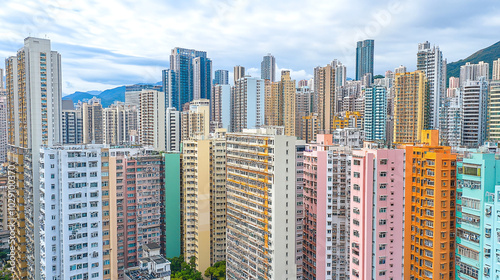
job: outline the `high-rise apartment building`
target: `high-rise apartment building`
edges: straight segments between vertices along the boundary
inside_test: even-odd
[[[458,147],[462,145],[463,111],[462,103],[463,101],[462,96],[462,92],[460,88],[456,88],[453,97],[445,97],[443,101],[442,106],[440,109],[440,139],[441,145],[444,145],[454,147]]]
[[[338,105],[336,101],[335,82],[335,69],[330,65],[323,67],[316,67],[314,80],[315,84],[314,88],[318,96],[318,120],[319,130],[322,133],[330,133],[333,128],[333,120],[335,113],[339,111]]]
[[[404,260],[404,278],[417,280],[432,279],[455,279],[455,242],[454,238],[455,228],[456,155],[451,153],[450,147],[444,146],[439,146],[439,132],[435,130],[423,130],[420,144],[405,146],[406,153],[405,162],[405,199]]]
[[[180,141],[181,143],[181,113],[171,106],[170,108],[167,108],[165,113],[166,119],[165,124],[166,122],[165,131],[165,146],[164,150],[168,152],[179,152],[181,149]]]
[[[165,146],[165,115],[166,111],[165,104],[165,95],[161,92],[154,90],[142,90],[140,93],[139,120],[138,118],[139,128],[139,141],[142,146],[150,146],[162,150]]]
[[[40,279],[41,266],[40,257],[40,187],[40,145],[50,145],[61,142],[61,58],[59,53],[51,50],[50,40],[29,37],[24,40],[24,47],[19,50],[16,56],[6,58],[6,83],[8,114],[8,156],[9,164],[14,167],[10,171],[15,175],[16,187],[15,205],[16,209],[14,233],[15,238],[10,240],[11,253],[15,256],[16,261],[12,263],[13,279]]]
[[[316,113],[312,113],[307,116],[303,117],[301,121],[300,139],[304,140],[307,143],[311,143],[316,140],[316,137],[318,133],[319,128],[318,121],[318,116]]]
[[[62,127],[62,144],[83,144],[83,126],[82,111],[75,109],[72,100],[62,100],[62,117],[61,121]]]
[[[178,92],[179,92],[178,87],[177,75],[176,72],[170,69],[165,69],[167,70],[162,70],[162,90],[165,96],[166,107],[176,108],[179,112],[181,108],[179,97]],[[127,106],[127,101],[126,104]]]
[[[336,87],[341,87],[345,85],[347,76],[346,71],[346,66],[336,59],[334,59],[331,64],[332,66],[335,70],[335,83]]]
[[[393,141],[396,143],[412,143],[420,141],[421,131],[428,128],[429,122],[429,95],[427,78],[422,71],[409,72],[411,73],[396,74],[394,85],[394,136]]]
[[[248,129],[240,133],[231,133],[226,135],[227,145],[227,239],[226,275],[228,279],[296,279],[296,219],[296,169],[295,165],[296,149],[296,136],[285,136],[282,128]]]
[[[108,145],[115,146],[119,145],[132,144],[130,134],[138,132],[138,109],[134,106],[128,106],[121,102],[116,101],[116,102],[103,110],[103,123],[104,143]]]
[[[245,67],[239,65],[234,67],[234,73],[233,71],[234,77],[233,76],[234,81],[234,85],[236,85],[236,82],[240,79],[244,77],[245,77]]]
[[[304,206],[303,202],[304,200],[303,193],[305,184],[304,177],[303,166],[304,168],[304,154],[306,147],[306,141],[298,141],[297,140],[295,150],[296,183],[295,186],[296,187],[295,198],[296,207],[295,222],[295,230],[296,234],[295,237],[296,247],[295,256],[297,271],[296,280],[303,280],[303,257],[304,229],[303,225],[304,213]]]
[[[81,111],[82,120],[82,124],[83,144],[104,144],[103,117],[103,108],[100,99],[94,97],[87,102],[82,102],[80,101],[77,105],[77,110]]]
[[[492,80],[496,81],[500,80],[500,58],[497,58],[499,59],[493,61],[492,78]]]
[[[351,148],[363,148],[364,139],[364,134],[363,129],[355,127],[347,127],[340,129],[335,129],[333,132],[333,144]]]
[[[194,100],[190,102],[188,108],[181,113],[181,140],[198,139],[208,139],[210,132],[210,101],[206,99],[201,99],[199,100]]]
[[[281,79],[279,92],[283,99],[283,125],[285,128],[285,135],[292,136],[296,135],[295,131],[296,111],[296,85],[295,80],[291,80],[290,74],[290,70],[283,70],[281,73]],[[264,109],[264,106],[260,107]]]
[[[430,118],[429,122],[430,128],[435,129],[439,128],[439,110],[442,104],[442,101],[445,95],[446,85],[446,59],[443,59],[443,55],[438,46],[431,47],[430,43],[427,41],[418,45],[417,62],[417,70],[423,71],[427,78],[429,86],[429,110]]]
[[[468,62],[464,65],[460,67],[460,85],[463,86],[466,82],[471,81],[478,81],[480,77],[485,77],[486,80],[490,79],[489,78],[489,63],[486,63],[482,61],[481,61],[477,64],[472,64]]]
[[[351,153],[350,148],[332,145],[332,135],[318,134],[316,144],[308,144],[304,153],[303,173],[304,183],[304,213],[303,226],[304,230],[303,243],[303,279],[340,279],[345,280],[349,279],[349,243],[349,195],[351,167]]]
[[[366,141],[380,141],[384,142],[386,139],[386,131],[387,109],[387,90],[385,86],[379,86],[375,85],[365,89],[365,97],[364,102],[365,106],[364,111],[364,136]]]
[[[125,106],[134,106],[139,109],[140,103],[140,94],[142,90],[160,90],[160,86],[151,85],[147,84],[133,84],[135,85],[131,85],[125,86]]]
[[[182,153],[178,152],[162,153],[164,164],[165,178],[164,182],[165,184],[162,196],[164,203],[164,207],[162,213],[164,219],[161,225],[163,228],[161,238],[162,253],[168,258],[177,257],[182,254],[181,247],[182,240],[181,235],[183,222],[181,219],[181,204],[182,192],[181,188],[182,184]]]
[[[350,242],[351,246],[350,259],[351,279],[410,279],[403,277],[403,226],[404,196],[405,165],[404,150],[398,149],[365,149],[353,151],[351,166],[351,178],[350,203],[351,207],[350,218]]]
[[[182,215],[182,233],[183,255],[187,262],[193,255],[196,259],[196,270],[204,271],[216,262],[226,260],[226,181],[225,176],[226,150],[225,131],[217,131],[215,138],[183,140],[182,163],[182,176],[183,180],[181,209]]]
[[[265,117],[265,125],[270,126],[283,126],[282,120],[283,120],[282,116],[283,108],[283,101],[281,97],[279,88],[280,84],[279,82],[271,82],[267,80],[264,81],[265,85],[265,113],[264,111]]]
[[[180,111],[185,103],[189,102],[195,99],[206,98],[210,99],[211,85],[212,80],[211,75],[212,62],[207,56],[206,52],[175,47],[171,52],[170,61],[170,71],[164,71],[163,85],[167,85],[164,89],[167,96],[165,100],[169,101],[168,107],[173,107]],[[173,84],[170,82],[174,82],[176,86],[168,86]],[[171,73],[175,73],[173,78]]]
[[[488,84],[487,80],[483,75],[477,81],[469,80],[462,84],[461,94],[462,98],[462,114],[463,119],[462,126],[462,145],[473,148],[483,145],[487,135],[487,122]]]
[[[357,42],[356,55],[356,80],[361,80],[367,73],[371,73],[373,78],[374,52],[374,40],[365,40]]]
[[[491,279],[500,274],[500,266],[497,261],[500,246],[498,242],[498,231],[500,227],[496,221],[500,209],[498,199],[500,179],[499,172],[500,162],[493,153],[474,153],[463,158],[463,161],[458,163],[457,181],[456,214],[456,246],[455,256],[456,262],[456,279]]]
[[[230,128],[231,132],[239,132],[246,128],[254,128],[262,126],[264,123],[264,111],[265,107],[264,100],[265,102],[264,91],[265,89],[264,80],[249,76],[245,76],[236,81],[235,86],[232,88],[231,93]]]
[[[113,277],[124,280],[124,270],[138,265],[140,259],[144,257],[143,252],[143,244],[152,243],[160,244],[163,200],[161,195],[163,191],[165,178],[163,156],[156,151],[145,148],[119,148],[110,150],[109,169],[111,176],[109,191],[111,195],[110,203],[112,207],[110,214],[112,239],[110,244],[113,268]]]
[[[500,142],[500,80],[492,80],[489,85],[487,112],[488,119],[487,122],[487,137],[488,141]]]
[[[210,130],[212,132],[219,128],[229,129],[230,124],[231,98],[231,86],[228,84],[219,85],[221,84],[217,84],[212,87],[211,103]]]
[[[216,70],[214,74],[213,86],[214,85],[228,85],[229,83],[229,74],[228,70]]]
[[[303,124],[302,119],[307,116],[309,116],[312,112],[313,100],[313,96],[311,91],[308,86],[297,87],[296,91],[295,114],[295,135],[300,138],[303,134]]]
[[[269,53],[267,55],[263,57],[263,59],[261,63],[261,79],[264,80],[268,80],[271,82],[275,82],[276,68],[276,64],[275,57]]]
[[[107,176],[101,169],[106,158],[106,152],[101,150],[102,146],[55,146],[41,149],[40,156],[40,211],[37,216],[40,221],[40,235],[38,240],[40,260],[40,268],[39,275],[40,279],[110,279],[109,260],[107,264],[103,263],[103,259],[106,259],[104,244],[110,244],[103,241],[106,233],[109,239],[109,227],[106,231],[104,224],[105,214],[109,215],[109,211],[104,214],[103,207],[104,203],[103,176]]]
[[[4,71],[1,67],[0,69],[0,90],[3,90],[4,88]]]

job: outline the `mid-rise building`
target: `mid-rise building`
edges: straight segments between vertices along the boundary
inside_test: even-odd
[[[494,153],[474,153],[463,158],[462,162],[458,162],[456,208],[456,235],[454,239],[456,243],[456,265],[456,279],[491,279],[500,273],[500,266],[497,261],[500,247],[498,241],[498,222],[496,222],[500,204],[497,200],[500,181],[500,160],[496,159]]]
[[[439,128],[439,110],[445,95],[446,85],[446,59],[444,59],[441,51],[438,46],[431,47],[430,43],[427,41],[418,45],[417,62],[417,69],[425,73],[429,84],[429,113],[430,117],[429,122],[430,128],[435,129]]]
[[[404,235],[404,279],[455,279],[455,243],[454,236],[455,230],[456,160],[457,156],[453,154],[449,146],[439,146],[439,132],[435,130],[423,130],[420,144],[405,146],[405,205],[404,218],[405,222]]]
[[[151,243],[147,244],[143,244],[142,249],[144,253],[144,257],[139,260],[139,266],[127,269],[125,273],[125,280],[140,280],[144,279],[153,280],[171,280],[171,262],[167,260],[164,256],[160,254],[160,245],[155,243]]]
[[[237,80],[231,91],[231,96],[230,103],[231,101],[230,120],[230,131],[235,132],[239,132],[246,128],[254,128],[262,126],[264,123],[264,110],[265,106],[264,101],[265,100],[264,93],[264,80],[248,76],[245,76]]]
[[[354,127],[346,127],[341,129],[335,129],[333,132],[333,144],[353,148],[363,148],[363,143],[365,138],[363,129],[358,128]]]
[[[11,173],[15,178],[15,214],[14,238],[10,240],[11,253],[16,261],[12,263],[13,279],[41,279],[40,241],[40,163],[40,145],[50,145],[61,142],[61,101],[62,97],[61,66],[61,58],[59,53],[52,51],[50,40],[29,37],[24,40],[24,47],[19,50],[16,55],[6,59],[6,82],[8,117],[8,159]]]
[[[387,109],[387,89],[383,86],[378,86],[376,85],[372,87],[366,88],[365,92],[365,96],[364,121],[364,136],[366,141],[380,141],[384,142],[386,139],[386,131]]]
[[[303,194],[304,198],[303,241],[303,279],[334,279],[345,280],[350,279],[349,256],[350,243],[349,238],[349,221],[350,203],[349,199],[351,166],[351,151],[349,147],[333,146],[332,141],[332,135],[318,134],[316,143],[307,145],[304,155],[304,165],[303,169],[304,187]]]
[[[110,270],[104,273],[104,233],[111,234],[104,228],[103,193],[103,185],[102,176],[108,176],[100,169],[105,161],[106,155],[101,146],[89,146],[57,146],[40,149],[40,211],[37,216],[40,221],[40,235],[38,240],[40,261],[40,279],[109,279]]]
[[[374,63],[374,40],[366,40],[362,41],[358,41],[356,51],[356,80],[360,80],[368,73],[372,74],[372,78],[374,73],[373,69]]]
[[[486,139],[487,133],[487,121],[488,83],[487,79],[483,76],[481,76],[478,81],[469,80],[463,84],[461,89],[463,118],[462,127],[462,144],[467,147],[476,148],[482,145]]]
[[[262,61],[261,64],[261,79],[264,80],[268,80],[271,82],[275,82],[276,68],[276,64],[275,57],[269,53],[265,56],[264,56]]]
[[[351,166],[351,178],[350,203],[351,207],[350,218],[350,242],[351,246],[350,259],[350,279],[410,279],[403,276],[403,226],[404,198],[405,160],[404,150],[398,149],[375,149],[366,148],[353,151]]]
[[[297,270],[296,259],[296,168],[295,164],[296,152],[296,137],[284,135],[283,128],[262,128],[260,129],[247,129],[240,133],[233,133],[227,134],[227,241],[226,274],[228,279],[296,279]]]
[[[226,260],[226,180],[225,176],[226,150],[225,131],[216,131],[215,138],[203,138],[184,140],[182,154],[182,214],[182,254],[188,262],[191,257],[196,258],[196,270],[204,271],[218,261]]]
[[[396,143],[412,143],[420,141],[421,131],[428,128],[429,124],[429,94],[427,78],[422,71],[415,71],[415,72],[396,74],[394,85],[394,136],[393,141]]]

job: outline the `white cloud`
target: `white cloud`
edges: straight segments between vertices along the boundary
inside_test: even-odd
[[[51,39],[56,50],[60,51],[63,57],[64,93],[70,93],[76,90],[103,89],[107,87],[133,83],[159,81],[161,69],[167,68],[171,49],[177,46],[205,50],[212,59],[214,69],[228,69],[231,73],[234,65],[244,65],[252,75],[260,76],[259,70],[262,56],[270,52],[275,56],[279,66],[292,70],[292,78],[298,80],[311,77],[315,66],[329,64],[335,57],[348,67],[348,76],[354,77],[355,41],[367,38],[375,39],[375,73],[379,74],[403,64],[410,69],[415,69],[417,43],[427,40],[439,45],[448,61],[455,61],[498,41],[498,14],[500,10],[495,0],[468,1],[394,0],[377,1],[359,0],[349,1],[341,0],[327,1],[321,0],[303,1],[295,0],[283,1],[245,0],[153,1],[111,0],[73,1],[69,0],[49,1],[45,0],[22,2],[9,0],[4,2],[0,14],[0,56],[14,55],[26,36],[47,36]],[[74,50],[70,47],[57,48],[61,43],[93,48],[84,53]],[[104,55],[101,51],[111,52]],[[134,57],[130,62],[127,57]]]

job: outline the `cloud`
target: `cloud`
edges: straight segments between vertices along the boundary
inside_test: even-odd
[[[54,49],[61,53],[63,60],[63,92],[67,94],[77,90],[103,89],[117,85],[160,81],[162,69],[168,68],[170,51],[173,47],[181,47],[205,50],[213,61],[213,68],[232,70],[235,65],[245,66],[252,75],[259,76],[260,63],[263,56],[270,52],[274,55],[280,67],[291,69],[292,78],[298,80],[311,77],[314,67],[327,64],[338,58],[347,68],[349,78],[354,76],[355,46],[357,40],[369,38],[375,39],[375,75],[403,64],[410,70],[415,69],[417,44],[427,40],[440,47],[448,61],[455,61],[496,42],[500,21],[496,20],[500,11],[496,0],[467,1],[395,0],[370,1],[366,0],[300,1],[226,0],[170,1],[151,0],[141,1],[125,0],[87,1],[55,0],[24,1],[6,0],[0,11],[0,56],[6,57],[15,54],[27,36],[49,37]]]

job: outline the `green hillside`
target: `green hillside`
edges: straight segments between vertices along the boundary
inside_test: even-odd
[[[491,76],[493,60],[500,58],[500,41],[488,47],[478,51],[466,58],[458,61],[447,64],[447,84],[450,77],[460,77],[460,66],[465,65],[466,62],[469,62],[475,64],[481,61],[486,62],[490,64],[490,78]]]

